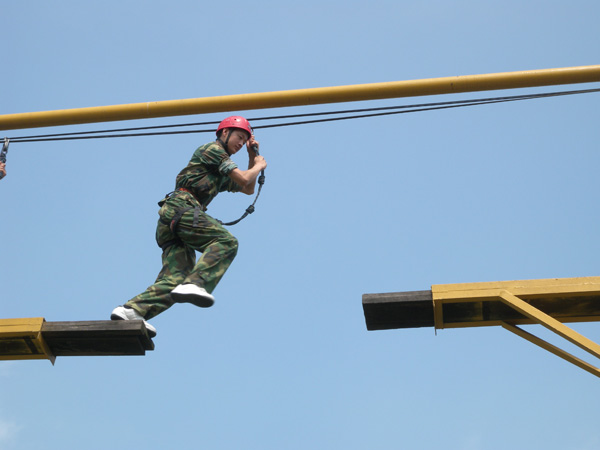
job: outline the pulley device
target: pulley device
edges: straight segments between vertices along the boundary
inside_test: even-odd
[[[5,137],[3,146],[1,151],[0,152],[0,163],[6,163],[6,158],[9,145],[9,139]],[[0,179],[2,179],[5,175],[5,173],[1,172],[0,173]]]
[[[258,183],[259,187],[255,198],[252,204],[247,208],[242,216],[238,219],[234,221],[225,223],[217,219],[221,224],[227,226],[234,225],[238,223],[245,218],[250,214],[252,214],[255,210],[255,205],[261,192],[263,186],[265,181],[265,172],[266,171],[262,170],[260,175],[258,178]],[[258,146],[254,145],[251,148],[258,157],[259,153]]]

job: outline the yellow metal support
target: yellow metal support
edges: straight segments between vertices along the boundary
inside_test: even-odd
[[[594,375],[600,378],[600,369],[594,366],[547,342],[535,336],[516,326],[506,323],[502,323],[503,328],[529,341],[569,362]]]
[[[150,118],[261,109],[383,99],[469,92],[569,84],[600,82],[600,65],[574,67],[461,76],[331,87],[246,94],[178,100],[152,102],[26,113],[0,115],[0,130],[5,130]]]
[[[562,278],[548,279],[469,283],[436,285],[432,285],[432,293],[434,309],[434,325],[436,329],[448,328],[480,326],[501,325],[501,321],[476,321],[470,320],[469,322],[448,324],[444,322],[443,309],[443,304],[495,301],[501,300],[501,293],[506,291],[516,296],[527,299],[534,298],[536,299],[600,295],[600,277],[577,277],[575,278]],[[572,322],[589,321],[600,321],[600,315],[590,315],[588,311],[582,311],[580,316],[573,316],[568,320]]]
[[[42,329],[45,318],[21,318],[19,319],[0,319],[0,360],[18,360],[41,359],[49,359],[54,364],[55,358],[42,336]]]
[[[530,305],[526,302],[506,291],[500,292],[500,298],[503,302],[555,333],[572,343],[587,351],[597,358],[600,358],[600,345],[588,339],[557,320]]]
[[[583,296],[587,297],[596,296],[600,293],[600,277],[579,278],[513,281],[502,282],[437,285],[432,286],[432,292],[434,307],[434,321],[436,329],[445,328],[444,317],[444,304],[454,304],[499,301],[520,313],[534,323],[541,325],[596,357],[600,359],[600,345],[583,336],[553,317],[533,306],[525,299],[560,298]],[[600,377],[600,369],[537,337],[506,321],[483,321],[479,322],[471,321],[467,323],[453,323],[451,327],[468,326],[499,325],[523,338],[593,374]],[[582,317],[581,320],[600,320],[598,317]]]

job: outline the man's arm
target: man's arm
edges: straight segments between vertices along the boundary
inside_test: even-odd
[[[248,195],[253,195],[255,188],[256,180],[261,171],[265,169],[267,166],[266,162],[262,156],[257,155],[250,161],[248,170],[243,171],[237,168],[232,171],[228,176],[241,187],[241,192],[242,192]]]
[[[254,193],[255,189],[256,180],[258,176],[267,166],[265,159],[261,156],[256,154],[252,148],[254,146],[258,147],[259,144],[252,135],[246,144],[249,157],[248,169],[244,171],[236,168],[228,176],[241,187],[241,192],[251,196]]]

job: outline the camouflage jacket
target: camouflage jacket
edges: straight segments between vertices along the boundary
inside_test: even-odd
[[[176,189],[183,188],[188,189],[202,205],[206,208],[219,192],[227,191],[232,192],[239,192],[242,188],[230,178],[229,174],[238,167],[236,163],[232,161],[227,153],[220,145],[215,142],[211,142],[200,147],[195,151],[189,163],[178,175],[176,179]]]

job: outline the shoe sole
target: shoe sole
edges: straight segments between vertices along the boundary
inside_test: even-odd
[[[149,337],[151,338],[156,337],[157,333],[156,331],[151,330],[147,327],[144,325]],[[131,319],[124,318],[116,314],[111,314],[111,317],[110,315],[111,320],[129,320]]]
[[[125,317],[123,317],[119,315],[112,313],[110,317],[111,320],[129,320]]]
[[[195,294],[191,294],[171,293],[171,297],[174,302],[179,303],[190,303],[194,305],[202,308],[206,308],[210,307],[214,305],[214,299],[207,297],[202,296]]]

